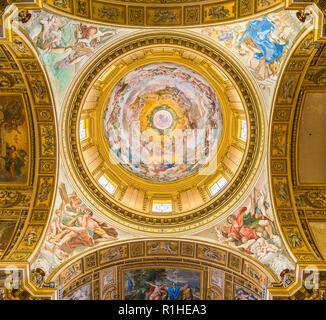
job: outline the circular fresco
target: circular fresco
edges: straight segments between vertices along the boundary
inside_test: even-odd
[[[215,153],[222,135],[223,125],[223,118],[220,103],[212,86],[201,75],[187,67],[178,64],[177,63],[153,63],[142,66],[128,73],[114,87],[108,100],[103,119],[104,133],[111,152],[119,163],[128,171],[142,178],[155,182],[169,182],[185,178],[197,172],[211,160]]]
[[[160,130],[164,130],[170,128],[171,125],[173,121],[173,118],[171,114],[168,110],[166,110],[162,109],[164,110],[159,110],[156,112],[155,113],[153,119],[153,125]]]

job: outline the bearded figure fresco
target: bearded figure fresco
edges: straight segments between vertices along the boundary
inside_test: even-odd
[[[271,89],[275,83],[282,64],[286,57],[286,54],[291,47],[296,33],[302,26],[301,24],[292,12],[281,11],[281,12],[269,14],[262,18],[252,20],[246,23],[236,23],[219,27],[207,27],[202,29],[202,33],[221,43],[229,49],[240,58],[254,76],[262,89],[267,91],[267,93],[271,93]]]
[[[254,189],[254,192],[248,198],[246,205],[241,207],[236,213],[229,215],[224,223],[218,224],[215,228],[217,239],[219,243],[232,246],[245,253],[252,256],[273,269],[278,276],[285,269],[293,270],[293,266],[287,257],[282,245],[281,240],[277,232],[273,216],[270,210],[270,204],[266,196],[266,192],[262,189]]]
[[[88,248],[92,248],[99,244],[106,242],[110,242],[118,239],[118,234],[117,230],[94,216],[93,212],[85,205],[75,192],[68,194],[64,182],[59,185],[59,194],[61,198],[61,202],[55,211],[52,219],[49,225],[46,237],[39,257],[34,264],[35,268],[43,268],[47,274],[56,267],[74,255]]]
[[[70,196],[66,192],[64,184],[61,184],[60,189],[62,198],[61,209],[57,209],[54,220],[51,224],[47,239],[51,243],[61,250],[67,253],[71,253],[76,249],[82,247],[92,247],[102,241],[109,241],[117,239],[118,234],[114,228],[110,227],[105,223],[96,220],[93,216],[93,212],[82,204],[81,200],[73,192]]]

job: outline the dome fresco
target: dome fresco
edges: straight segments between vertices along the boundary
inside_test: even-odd
[[[137,68],[126,75],[116,84],[110,95],[104,114],[103,122],[105,135],[108,145],[116,160],[128,171],[142,178],[155,182],[170,182],[185,178],[197,172],[212,159],[217,149],[223,131],[223,118],[220,103],[214,90],[204,77],[187,67],[173,63],[160,62],[148,64]]]

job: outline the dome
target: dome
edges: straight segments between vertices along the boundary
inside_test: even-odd
[[[74,186],[90,199],[97,209],[127,229],[142,234],[150,232],[187,234],[194,228],[200,230],[220,217],[238,202],[253,182],[261,164],[261,148],[264,137],[261,112],[258,101],[248,93],[245,77],[237,71],[236,63],[229,63],[219,48],[211,48],[209,52],[204,52],[204,45],[191,33],[182,32],[170,34],[167,30],[165,38],[150,31],[140,31],[130,37],[126,36],[123,49],[119,44],[112,44],[109,51],[103,50],[99,59],[83,77],[75,92],[76,101],[70,100],[74,108],[63,120],[68,130],[64,140],[71,155],[66,164],[78,183]],[[259,140],[256,144],[254,133],[259,127]]]
[[[104,134],[110,149],[116,159],[125,169],[141,178],[156,182],[169,182],[185,178],[197,172],[210,161],[216,151],[222,135],[223,125],[223,118],[220,103],[213,88],[204,77],[190,68],[174,63],[157,62],[145,65],[137,68],[125,75],[114,87],[107,103],[103,118]]]

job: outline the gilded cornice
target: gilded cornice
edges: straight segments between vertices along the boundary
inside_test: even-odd
[[[326,273],[325,265],[319,265],[315,266],[310,264],[298,264],[296,270],[296,281],[286,288],[274,286],[273,288],[267,288],[267,294],[266,298],[269,300],[325,300],[325,294],[326,284],[324,280]]]
[[[48,10],[78,18],[98,23],[114,25],[137,27],[183,27],[215,24],[235,21],[250,18],[254,16],[264,14],[282,7],[283,5],[282,0],[261,0],[257,1],[253,0],[232,0],[223,2],[202,0],[193,1],[181,0],[146,0],[140,1],[136,0],[124,1],[113,0],[109,1],[77,0],[45,0],[43,3],[44,8]]]

